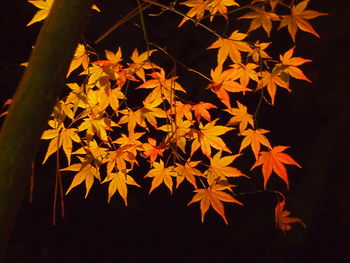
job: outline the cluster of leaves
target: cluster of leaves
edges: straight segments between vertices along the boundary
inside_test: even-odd
[[[150,61],[150,56],[160,50],[152,49],[141,53],[135,48],[129,60],[123,59],[121,48],[105,51],[105,59],[93,60],[95,53],[83,44],[79,44],[67,74],[69,94],[57,102],[48,125],[51,127],[42,134],[42,140],[50,140],[43,163],[62,148],[69,166],[59,170],[74,172],[74,177],[66,193],[85,182],[86,197],[95,181],[108,184],[108,201],[118,192],[127,205],[128,186],[140,186],[136,181],[132,170],[144,158],[150,163],[150,170],[143,175],[152,180],[149,194],[163,183],[171,192],[185,182],[193,186],[195,194],[189,204],[200,202],[202,221],[210,206],[228,223],[225,215],[223,201],[243,205],[235,197],[232,184],[236,177],[248,177],[232,164],[237,158],[249,154],[246,148],[250,147],[255,162],[250,169],[261,166],[265,190],[273,172],[289,186],[286,164],[300,166],[291,156],[285,153],[287,146],[272,146],[267,137],[268,130],[257,127],[256,116],[248,107],[238,100],[236,95],[260,94],[259,108],[264,100],[271,105],[275,104],[276,91],[280,88],[290,91],[290,79],[295,78],[311,82],[298,67],[311,60],[293,56],[295,46],[286,51],[277,59],[272,59],[267,52],[270,42],[246,41],[250,32],[262,27],[270,37],[273,22],[280,22],[279,28],[287,27],[294,43],[297,29],[319,36],[306,20],[325,14],[310,10],[305,10],[309,1],[253,0],[249,5],[242,7],[235,0],[189,0],[179,4],[189,8],[178,27],[190,20],[209,29],[218,38],[207,49],[217,49],[217,63],[211,71],[206,90],[217,97],[216,105],[206,101],[186,102],[186,89],[181,85],[173,72],[167,74],[164,68]],[[202,24],[202,20],[207,18],[211,21],[218,15],[226,18],[237,10],[248,9],[250,11],[237,19],[252,19],[248,31],[244,33],[235,30],[227,37],[221,36]],[[290,213],[284,210],[284,196],[276,207],[276,222],[282,231],[287,231],[294,222],[302,223],[299,219],[287,217]],[[29,0],[32,4],[41,9],[27,25],[37,22],[46,17],[53,0]],[[223,139],[234,137],[241,141],[239,152],[234,155],[232,146]],[[71,73],[81,68],[82,82],[74,83],[69,81]],[[176,6],[167,6],[155,1],[144,0],[144,2],[181,13]],[[134,107],[128,104],[130,96],[143,96],[141,105]],[[264,97],[264,90],[269,94],[270,100]],[[222,123],[227,116],[228,122]]]

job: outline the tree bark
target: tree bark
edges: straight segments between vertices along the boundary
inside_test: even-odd
[[[34,158],[40,143],[40,138],[49,118],[64,82],[68,68],[76,47],[86,24],[93,0],[60,0],[54,2],[49,15],[40,32],[34,49],[30,58],[29,64],[20,82],[8,114],[0,133],[0,263],[4,260],[5,254],[14,223],[25,192],[30,173],[30,165]]]

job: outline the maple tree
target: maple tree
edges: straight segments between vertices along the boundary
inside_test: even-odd
[[[150,49],[151,44],[143,27],[147,49],[141,51],[136,48],[127,56],[117,42],[115,50],[106,50],[104,54],[99,54],[84,42],[79,43],[66,74],[67,95],[58,100],[52,112],[47,128],[40,137],[49,143],[43,162],[55,155],[57,159],[62,148],[66,161],[66,167],[57,167],[58,178],[62,173],[68,173],[73,177],[65,194],[84,184],[87,196],[93,186],[99,183],[108,184],[108,202],[118,193],[126,205],[129,186],[147,188],[133,171],[142,159],[149,162],[149,170],[142,175],[150,182],[149,194],[164,185],[172,193],[186,183],[193,187],[194,195],[188,206],[199,201],[202,221],[211,206],[228,225],[223,202],[243,205],[235,191],[236,177],[250,178],[249,171],[242,172],[239,166],[239,160],[245,158],[252,161],[251,170],[262,165],[263,189],[277,194],[279,200],[276,207],[276,225],[284,232],[290,230],[290,223],[303,223],[300,219],[288,217],[289,212],[284,209],[286,192],[290,186],[285,164],[301,167],[290,155],[284,152],[289,147],[280,145],[274,146],[268,139],[274,133],[258,126],[258,111],[264,105],[275,105],[277,91],[282,93],[282,88],[291,93],[293,84],[292,78],[312,82],[299,67],[312,60],[293,56],[298,50],[296,35],[298,29],[319,36],[307,20],[326,14],[306,9],[310,1],[266,0],[240,1],[226,0],[190,0],[169,5],[162,1],[140,0],[136,9],[143,23],[143,14],[146,4],[179,14],[179,20],[173,23],[181,29],[185,23],[193,22],[193,28],[202,27],[215,38],[206,52],[215,52],[216,59],[205,73],[187,68],[189,72],[207,80],[206,92],[216,98],[206,101],[202,100],[193,102],[187,95],[186,83],[173,71],[169,73],[160,65],[154,63],[152,57],[159,53],[167,55],[170,61],[177,63],[173,56],[160,47]],[[282,50],[278,59],[268,54],[270,47],[274,45],[269,39],[273,33],[284,33],[273,30],[275,23],[279,24],[279,29],[286,27],[293,41],[288,51]],[[250,19],[250,26],[246,29],[232,27],[227,30],[230,34],[219,34],[209,26],[217,17],[232,18],[238,21]],[[28,2],[40,9],[26,26],[46,19],[54,0],[30,0]],[[286,189],[269,189],[269,181],[274,180],[273,172],[286,183]],[[142,96],[142,104],[136,106],[129,103],[131,96]],[[255,106],[244,102],[247,97],[257,97],[259,102]],[[265,31],[267,38],[253,33],[261,27]],[[232,138],[241,142],[234,146]],[[97,6],[91,7],[100,13]],[[187,11],[181,12],[184,7]]]

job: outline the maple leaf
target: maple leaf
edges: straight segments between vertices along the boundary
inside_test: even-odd
[[[135,112],[136,117],[137,119],[137,123],[141,126],[145,128],[147,128],[145,121],[146,120],[155,128],[157,128],[157,122],[156,118],[165,118],[167,117],[166,113],[163,109],[158,107],[159,105],[163,103],[163,99],[160,97],[152,98],[152,96],[150,95],[146,97],[146,98],[143,102],[144,107],[143,107]]]
[[[163,145],[157,145],[157,141],[154,139],[149,137],[148,139],[148,143],[143,143],[142,146],[143,151],[144,151],[142,155],[147,158],[151,158],[150,159],[151,164],[153,164],[156,159],[157,159],[158,155],[163,156],[163,152],[165,149],[166,148],[161,146]]]
[[[167,112],[168,115],[175,115],[175,119],[182,119],[185,117],[186,119],[191,121],[192,119],[192,106],[189,104],[184,104],[180,101],[174,101],[173,105],[171,106]]]
[[[36,7],[40,9],[34,16],[32,19],[26,26],[29,26],[37,22],[39,22],[45,19],[48,15],[54,0],[28,0],[28,2],[32,4]],[[96,5],[93,5],[92,9],[93,9],[99,12],[100,11]]]
[[[86,137],[89,142],[93,137],[96,134],[100,139],[104,141],[108,141],[107,130],[112,131],[111,125],[112,126],[117,126],[114,122],[107,118],[94,118],[94,116],[89,116],[89,118],[84,118],[83,121],[78,128],[79,131],[83,131],[86,130]]]
[[[93,184],[94,180],[94,178],[96,178],[100,181],[101,181],[99,169],[92,165],[88,162],[86,161],[81,162],[83,163],[79,163],[73,164],[65,168],[59,170],[62,171],[73,171],[77,172],[73,179],[71,184],[66,193],[67,194],[75,187],[79,185],[84,182],[85,182],[86,191],[85,198],[86,198]]]
[[[251,79],[257,82],[259,81],[258,76],[254,69],[255,69],[259,66],[258,65],[254,63],[247,63],[246,65],[238,63],[229,66],[233,69],[229,69],[228,72],[227,77],[230,79],[235,80],[239,78],[240,80],[240,84],[245,87],[247,87],[249,83],[250,78]]]
[[[301,30],[312,34],[316,36],[316,37],[320,37],[309,22],[306,20],[311,19],[328,14],[324,13],[323,13],[311,10],[305,10],[309,2],[309,0],[305,0],[296,5],[297,6],[293,5],[291,9],[291,14],[289,15],[282,15],[282,20],[278,29],[280,29],[286,26],[288,27],[288,30],[293,40],[293,42],[297,42],[296,41],[295,37],[298,29],[302,29]]]
[[[290,224],[295,223],[300,223],[304,228],[306,227],[304,223],[298,218],[293,217],[289,217],[290,213],[289,211],[285,210],[284,209],[285,204],[285,200],[284,200],[280,202],[279,201],[275,208],[275,220],[276,224],[283,233],[284,231],[284,233],[290,230],[291,230],[291,228]]]
[[[232,92],[240,92],[251,91],[251,90],[234,81],[230,79],[230,70],[221,71],[223,67],[219,66],[214,69],[216,70],[211,70],[211,76],[213,80],[214,81],[210,84],[209,84],[207,88],[210,88],[225,105],[229,108],[231,107],[230,104],[230,97],[227,91]]]
[[[284,0],[253,0],[251,4],[257,3],[261,2],[266,3],[268,2],[270,4],[272,12],[274,10],[277,5],[278,4],[282,2]]]
[[[104,89],[99,89],[99,93],[100,99],[99,97],[100,103],[99,101],[99,106],[103,109],[107,108],[108,104],[116,113],[117,114],[118,113],[119,105],[119,100],[122,99],[122,100],[126,99],[125,94],[122,92],[120,87],[117,87],[113,89],[110,88],[110,83],[103,88]]]
[[[143,88],[148,89],[152,89],[152,91],[150,95],[153,99],[160,98],[166,99],[170,102],[174,101],[175,93],[176,89],[178,91],[186,92],[178,82],[176,82],[177,77],[172,77],[168,79],[166,78],[164,69],[161,68],[159,72],[154,71],[154,72],[148,75],[152,77],[152,79],[148,80],[136,88],[136,89]]]
[[[219,151],[219,152],[215,154],[213,158],[210,158],[210,165],[208,169],[204,174],[207,178],[208,184],[211,185],[215,182],[219,184],[227,186],[229,185],[228,181],[228,177],[232,177],[247,176],[237,169],[238,168],[227,166],[230,164],[239,156],[242,154],[231,155],[223,157],[221,157],[221,151]]]
[[[194,140],[191,147],[191,157],[195,151],[200,147],[204,155],[206,155],[209,159],[211,156],[211,147],[212,147],[218,150],[222,150],[231,153],[230,149],[226,145],[225,143],[219,136],[224,134],[229,131],[233,130],[235,128],[216,125],[217,119],[213,121],[206,124],[204,127],[202,123],[199,123],[199,130],[194,132]]]
[[[109,50],[105,50],[105,53],[106,57],[108,60],[109,61],[115,64],[119,64],[122,60],[122,54],[121,47],[118,47],[117,51],[115,53]]]
[[[222,66],[223,64],[226,60],[228,56],[229,56],[231,60],[235,63],[241,63],[241,52],[251,52],[252,50],[248,43],[247,44],[244,40],[247,36],[247,34],[241,33],[237,30],[236,30],[227,38],[220,38],[214,42],[211,46],[208,47],[208,49],[214,49],[218,48],[219,49],[217,57],[218,59],[218,66]]]
[[[54,107],[52,114],[55,120],[60,123],[64,121],[67,115],[70,119],[74,120],[74,113],[71,108],[73,107],[73,105],[69,103],[59,100]]]
[[[192,106],[192,107],[194,111],[195,116],[198,122],[199,122],[201,118],[203,118],[209,122],[211,121],[211,116],[208,110],[209,109],[216,108],[218,107],[210,103],[204,102],[200,101],[202,102],[197,103],[197,104]]]
[[[178,27],[181,27],[186,21],[195,16],[196,16],[196,20],[199,22],[203,17],[206,9],[207,7],[207,3],[203,0],[190,0],[180,3],[181,5],[185,5],[192,8],[186,13],[186,15],[179,24]]]
[[[136,149],[140,149],[142,144],[138,139],[145,133],[143,132],[137,132],[135,133],[130,133],[129,136],[124,135],[126,134],[121,134],[121,137],[120,137],[112,142],[115,143],[122,145],[120,146],[131,146],[135,148]]]
[[[230,114],[234,116],[228,121],[227,125],[234,125],[239,124],[239,132],[241,133],[247,128],[248,124],[249,123],[253,128],[254,126],[254,122],[253,117],[251,114],[247,113],[247,107],[242,104],[238,101],[236,101],[238,106],[238,108],[231,108],[224,110],[226,111],[230,113]]]
[[[281,77],[279,70],[276,71],[271,73],[267,71],[260,72],[261,77],[262,77],[260,81],[257,89],[262,89],[260,88],[266,87],[271,99],[271,104],[274,105],[276,90],[277,90],[277,86],[279,86],[285,89],[290,92],[289,83],[283,80]]]
[[[286,52],[285,53],[284,55],[280,55],[280,59],[283,66],[284,66],[283,71],[295,78],[305,80],[309,82],[311,82],[297,66],[299,66],[305,63],[309,62],[313,61],[312,60],[299,57],[292,57],[294,52],[295,46],[294,46]]]
[[[260,43],[258,40],[255,44],[254,42],[254,47],[252,51],[248,53],[248,57],[251,56],[254,62],[258,64],[260,64],[261,59],[267,59],[272,58],[266,53],[265,49],[271,44],[271,42],[265,43]]]
[[[102,147],[100,147],[95,140],[91,140],[93,141],[83,141],[88,144],[84,145],[83,146],[71,154],[82,155],[84,155],[84,157],[89,163],[92,162],[98,166],[102,165],[103,164],[108,161],[108,155],[107,150],[109,149]]]
[[[79,43],[76,49],[72,60],[67,74],[66,77],[68,77],[71,73],[73,71],[79,67],[81,65],[83,66],[84,70],[86,70],[88,69],[89,61],[90,61],[89,56],[90,52],[86,50],[84,45]]]
[[[28,2],[32,4],[36,7],[40,9],[34,16],[32,19],[26,26],[29,26],[37,22],[39,22],[45,19],[47,16],[50,10],[51,6],[54,1],[55,0],[29,0]]]
[[[133,62],[128,65],[129,67],[129,71],[131,71],[131,74],[136,74],[144,82],[146,81],[145,76],[145,69],[153,69],[157,68],[160,69],[160,67],[148,61],[150,56],[153,52],[158,51],[155,49],[149,50],[139,54],[137,49],[135,48],[132,54],[131,58]]]
[[[288,190],[289,186],[288,176],[286,168],[284,164],[295,165],[301,168],[301,166],[289,155],[282,152],[290,146],[274,146],[270,151],[266,152],[260,152],[260,155],[258,159],[252,167],[251,170],[258,166],[262,166],[262,171],[264,179],[264,187],[266,190],[266,185],[273,171],[286,183]]]
[[[170,191],[172,193],[173,182],[171,176],[176,176],[176,172],[174,170],[174,166],[172,166],[164,167],[164,163],[161,159],[160,162],[154,162],[153,165],[153,169],[150,170],[145,176],[145,177],[149,177],[153,178],[152,181],[151,190],[150,188],[149,194],[162,183],[163,183],[163,181]]]
[[[109,204],[111,198],[115,193],[117,191],[123,199],[125,203],[125,206],[127,206],[127,191],[128,193],[127,185],[133,185],[139,187],[140,187],[131,176],[127,174],[131,169],[126,169],[128,170],[119,171],[116,173],[112,173],[107,176],[102,183],[109,182],[108,191],[108,202]]]
[[[66,84],[71,90],[67,96],[66,103],[69,104],[69,103],[73,104],[73,115],[74,115],[79,107],[84,108],[86,108],[88,104],[87,99],[87,97],[84,90],[84,85],[79,86],[77,83],[68,83]]]
[[[225,215],[224,207],[222,201],[225,202],[238,203],[236,204],[244,205],[234,198],[229,194],[223,191],[228,188],[219,184],[214,184],[205,189],[197,189],[193,191],[197,193],[188,204],[189,205],[195,202],[200,202],[201,217],[201,221],[204,222],[204,217],[210,206],[212,206],[215,211],[221,216],[227,225],[229,224]]]
[[[249,28],[247,32],[248,34],[253,31],[261,27],[265,30],[269,38],[272,27],[272,21],[279,21],[280,19],[278,15],[272,12],[269,12],[265,11],[264,7],[260,8],[256,7],[251,7],[249,8],[253,10],[253,12],[249,12],[242,16],[237,19],[253,19],[250,24]]]
[[[260,144],[262,144],[270,149],[272,149],[272,148],[268,140],[263,134],[264,134],[270,131],[263,129],[252,130],[254,129],[247,129],[240,134],[245,137],[242,141],[239,152],[240,152],[249,145],[251,145],[251,148],[254,154],[256,160],[258,159],[258,155],[260,151]]]
[[[167,143],[176,143],[177,146],[184,152],[185,152],[186,140],[185,136],[189,134],[191,125],[192,125],[192,121],[181,119],[176,119],[175,121],[171,121],[170,124],[166,124],[158,128],[160,130],[164,131],[168,133],[165,139],[166,144]]]
[[[127,166],[125,162],[129,162],[132,168],[135,163],[137,164],[136,156],[137,152],[133,150],[132,149],[133,146],[129,145],[124,145],[126,146],[120,146],[117,150],[113,151],[109,151],[109,156],[107,166],[107,175],[111,174],[114,168],[117,170],[122,171],[120,170],[125,170]]]
[[[201,162],[199,161],[189,161],[188,159],[184,165],[177,163],[176,164],[176,168],[175,166],[174,170],[177,174],[176,179],[176,188],[180,187],[179,186],[184,180],[185,179],[193,185],[196,190],[197,186],[195,177],[198,176],[203,176],[201,171],[196,168],[195,167]]]
[[[124,135],[126,134],[121,134],[121,137],[120,137],[111,143],[121,144],[120,145],[120,147],[115,151],[110,152],[110,158],[107,168],[107,174],[112,171],[112,170],[115,166],[120,170],[122,170],[126,168],[125,160],[131,164],[132,168],[134,164],[138,164],[136,158],[136,157],[138,153],[137,151],[143,151],[142,143],[138,140],[144,133],[142,132],[140,133],[135,133],[129,134],[129,136]],[[108,166],[109,165],[113,166],[111,167]]]
[[[78,143],[80,142],[80,138],[77,133],[77,129],[75,128],[65,128],[63,123],[62,123],[56,128],[53,127],[52,122],[49,122],[49,124],[53,129],[49,129],[44,131],[41,137],[41,139],[46,140],[51,140],[48,147],[46,154],[42,163],[43,164],[45,163],[49,156],[58,151],[58,149],[62,146],[68,162],[68,165],[70,165],[72,148],[72,141]]]
[[[118,123],[118,125],[127,123],[128,130],[129,134],[135,133],[134,132],[134,128],[135,130],[136,125],[138,125],[148,130],[148,129],[147,125],[145,121],[147,118],[147,120],[152,126],[157,127],[157,122],[155,118],[156,117],[162,117],[162,116],[166,117],[165,111],[164,111],[160,108],[153,108],[153,111],[151,108],[147,108],[147,106],[151,106],[151,104],[144,103],[145,107],[141,108],[136,111],[131,110],[130,108],[119,111],[119,112],[123,114]],[[157,114],[156,116],[154,115]]]
[[[211,14],[211,21],[216,13],[218,12],[226,18],[227,18],[227,7],[230,6],[239,6],[239,4],[233,0],[209,0],[207,6],[208,9]]]
[[[91,66],[88,69],[81,73],[79,74],[82,75],[88,75],[88,81],[87,86],[90,88],[94,87],[96,85],[100,82],[106,82],[106,80],[113,79],[115,79],[115,77],[108,75],[104,69],[106,66],[102,65],[96,61],[91,63],[90,62]],[[110,67],[111,67],[112,63],[108,61],[109,64],[107,66]],[[113,71],[113,74],[115,74],[115,71]]]

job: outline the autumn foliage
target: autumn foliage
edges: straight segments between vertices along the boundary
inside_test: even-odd
[[[194,195],[187,205],[199,202],[202,221],[211,206],[228,224],[223,205],[229,203],[243,205],[234,189],[237,177],[250,178],[249,171],[241,171],[240,160],[251,160],[251,170],[260,167],[263,178],[262,190],[276,192],[279,200],[276,207],[276,223],[282,231],[290,230],[290,223],[303,222],[296,218],[287,217],[290,213],[284,210],[286,189],[271,189],[268,183],[280,177],[288,190],[289,182],[286,164],[301,167],[286,151],[288,146],[272,145],[269,140],[274,133],[259,126],[257,122],[259,107],[276,104],[276,92],[286,94],[281,90],[292,91],[293,78],[311,82],[301,69],[303,64],[312,60],[297,56],[300,30],[319,37],[309,20],[326,14],[308,9],[310,1],[278,0],[190,0],[169,5],[161,1],[139,0],[138,13],[146,4],[179,14],[179,20],[173,23],[181,28],[186,23],[191,23],[193,28],[204,27],[209,35],[214,35],[216,39],[205,52],[215,52],[217,58],[207,72],[189,71],[197,77],[206,79],[207,83],[202,89],[216,97],[215,101],[192,101],[186,94],[186,83],[178,76],[152,61],[152,55],[161,52],[168,54],[164,49],[152,47],[141,51],[136,49],[130,54],[123,54],[123,47],[117,47],[99,54],[82,42],[77,48],[67,75],[67,95],[57,102],[47,127],[41,138],[49,143],[43,163],[63,150],[67,167],[58,168],[57,174],[66,173],[71,175],[72,181],[65,194],[84,184],[87,197],[92,186],[100,183],[108,184],[108,202],[118,194],[127,205],[128,187],[146,188],[151,193],[163,185],[172,193],[186,183],[193,187]],[[265,31],[264,39],[269,38],[271,33],[289,35],[291,41],[289,49],[280,51],[280,57],[271,58],[268,49],[277,48],[272,42],[259,40],[253,32],[257,30]],[[217,19],[231,19],[246,20],[250,22],[248,28],[230,28],[222,35],[211,29],[210,22]],[[27,26],[45,19],[54,0],[28,0],[39,9]],[[144,185],[139,175],[132,171],[142,161],[147,160],[149,170],[142,175],[149,181],[150,186]],[[243,99],[254,96],[259,97],[259,104],[249,108]],[[131,96],[142,96],[142,104],[136,106],[129,103]],[[240,145],[233,145],[232,141],[240,141]],[[101,11],[94,5],[95,11]],[[178,11],[186,9],[185,13]]]

